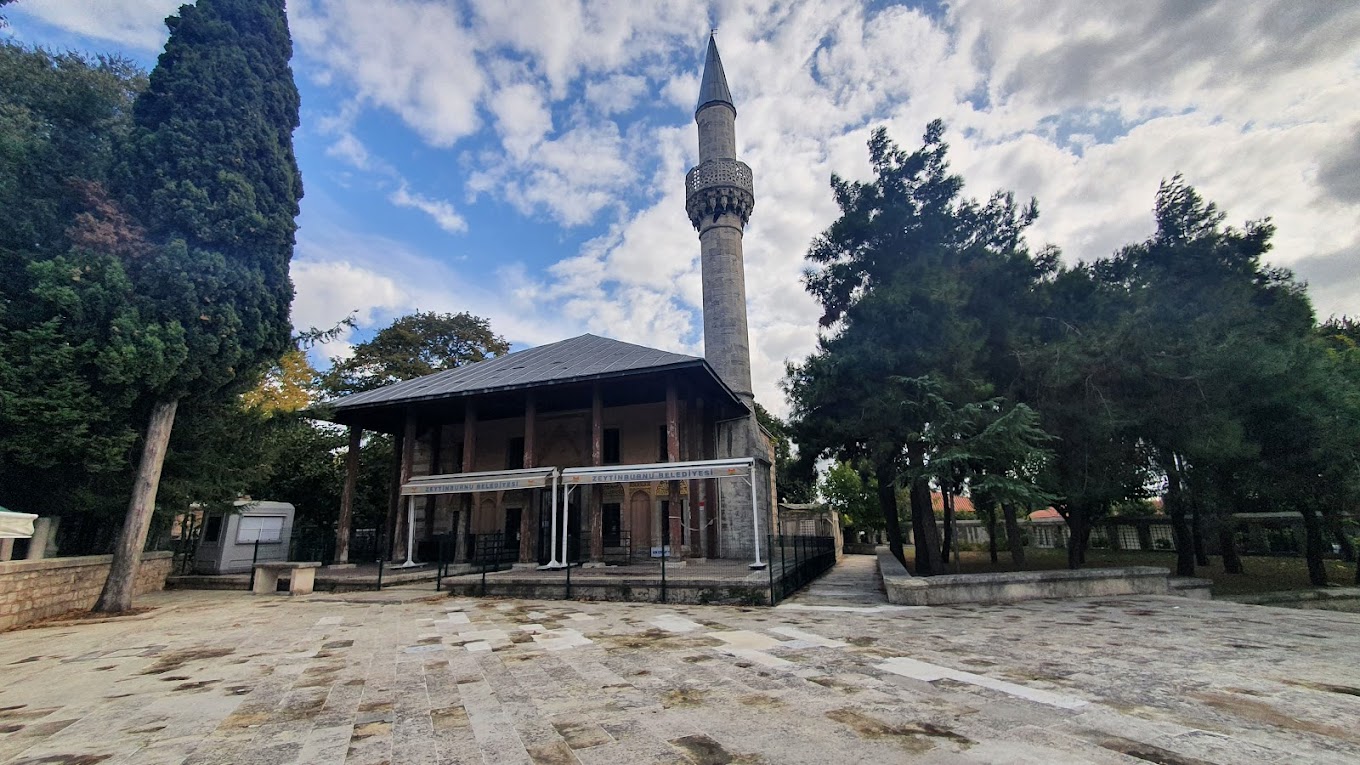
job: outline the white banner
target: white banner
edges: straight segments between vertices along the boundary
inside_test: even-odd
[[[0,510],[0,539],[7,538],[32,538],[34,531],[34,521],[39,517],[35,514],[19,513]]]
[[[563,481],[569,485],[584,484],[646,482],[736,477],[749,475],[750,469],[748,465],[732,465],[700,466],[652,467],[637,469],[621,468],[617,470],[579,474],[564,472]]]
[[[545,474],[530,476],[494,476],[470,480],[424,481],[408,483],[402,487],[402,496],[415,496],[435,494],[449,494],[541,488],[548,485],[550,476]]]

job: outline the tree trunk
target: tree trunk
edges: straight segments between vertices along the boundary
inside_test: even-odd
[[[335,551],[333,558],[335,563],[345,564],[349,562],[349,539],[352,525],[354,500],[356,491],[362,436],[362,428],[356,425],[350,425],[348,436],[348,448],[346,453],[344,482],[342,488],[340,512],[337,522]]]
[[[122,612],[131,608],[135,581],[151,520],[154,513],[157,491],[179,400],[157,402],[153,405],[143,445],[143,449],[127,512],[112,559],[108,576],[93,611],[104,613]]]
[[[1329,530],[1340,546],[1341,559],[1346,562],[1355,562],[1357,558],[1355,546],[1345,532],[1341,517],[1335,512],[1326,513],[1326,520]]]
[[[943,564],[947,564],[953,559],[957,560],[957,553],[953,549],[955,544],[954,531],[955,512],[952,493],[948,486],[942,486],[942,501],[944,517],[944,534],[941,552],[941,559]]]
[[[994,504],[989,506],[986,516],[990,561],[993,565],[999,562],[997,538],[996,507]]]
[[[1209,566],[1209,561],[1203,536],[1204,519],[1201,512],[1201,505],[1199,493],[1193,492],[1190,497],[1191,517],[1190,515],[1192,545],[1197,566]]]
[[[895,557],[905,566],[906,562],[896,496],[896,472],[891,463],[876,467],[877,488],[880,507],[884,517],[890,550]]]
[[[917,566],[922,571],[920,575],[929,576],[945,573],[940,554],[940,536],[935,517],[928,479],[923,477],[913,481],[910,492],[914,528],[917,532],[915,549]]]
[[[1242,574],[1244,570],[1242,562],[1237,550],[1233,527],[1229,519],[1220,519],[1218,525],[1219,544],[1223,562],[1224,572],[1231,574]]]
[[[1327,577],[1323,558],[1325,545],[1322,525],[1315,509],[1305,503],[1300,507],[1305,529],[1305,554],[1310,582],[1315,586],[1321,587],[1327,585]]]
[[[1025,563],[1025,556],[1024,543],[1015,505],[1008,502],[1002,504],[1002,508],[1010,552],[1014,564],[1018,567],[1023,567]]]
[[[1086,527],[1086,512],[1083,506],[1075,504],[1068,504],[1065,516],[1069,531],[1069,537],[1067,545],[1067,565],[1070,570],[1079,569],[1082,562],[1081,553]]]
[[[1191,536],[1187,527],[1186,512],[1179,473],[1174,455],[1164,455],[1162,461],[1168,476],[1168,484],[1165,505],[1172,522],[1173,539],[1177,555],[1177,576],[1191,577],[1195,575],[1195,560]]]

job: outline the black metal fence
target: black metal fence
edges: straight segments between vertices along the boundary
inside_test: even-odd
[[[630,565],[633,561],[633,553],[630,533],[626,531],[620,531],[603,536],[602,559],[606,565]]]
[[[770,581],[770,606],[774,605],[798,591],[835,565],[835,539],[829,536],[793,535],[772,535],[767,538],[768,542]]]
[[[180,516],[178,535],[169,540],[172,553],[172,574],[181,576],[193,573],[194,561],[203,526],[202,515],[197,513],[187,513]]]
[[[336,533],[332,528],[305,526],[294,526],[289,542],[289,551],[288,560],[297,561],[318,561],[327,566],[335,562]],[[374,528],[351,529],[348,553],[349,562],[360,563],[377,560],[380,548],[378,530]]]

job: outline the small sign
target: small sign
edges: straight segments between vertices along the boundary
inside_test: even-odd
[[[651,557],[654,558],[671,557],[671,546],[667,545],[668,546],[655,546],[651,547]]]

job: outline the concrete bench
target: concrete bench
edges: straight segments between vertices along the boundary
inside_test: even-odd
[[[271,594],[277,592],[280,580],[286,577],[288,581],[288,594],[293,595],[311,594],[314,589],[316,569],[320,567],[320,562],[261,562],[255,564],[253,594]]]

